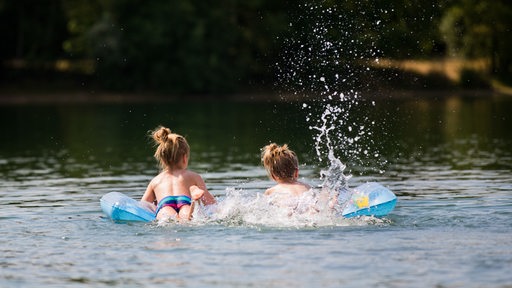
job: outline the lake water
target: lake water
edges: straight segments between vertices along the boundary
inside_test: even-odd
[[[364,137],[348,146],[344,135],[354,130],[337,126],[338,131],[330,136],[337,156],[347,165],[345,173],[352,175],[347,184],[352,187],[370,181],[377,181],[394,191],[398,198],[396,209],[384,219],[367,218],[355,219],[329,218],[287,222],[258,212],[257,199],[272,183],[259,163],[259,149],[270,142],[287,143],[299,154],[302,179],[315,186],[321,184],[320,172],[327,167],[324,143],[315,140],[316,130],[308,128],[317,124],[327,103],[237,102],[178,102],[126,104],[48,104],[21,106],[0,105],[0,170],[3,178],[0,184],[0,287],[141,287],[512,287],[512,98],[465,98],[454,96],[440,99],[377,99],[345,114],[344,122]],[[224,215],[214,220],[198,217],[189,224],[114,223],[103,216],[98,201],[107,192],[118,191],[139,199],[150,179],[158,172],[147,132],[161,123],[187,137],[192,151],[189,168],[200,173],[223,207]]]

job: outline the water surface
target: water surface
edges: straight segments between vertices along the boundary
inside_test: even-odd
[[[335,153],[346,163],[350,187],[369,181],[378,181],[395,192],[399,200],[396,209],[385,219],[326,219],[304,223],[277,221],[253,211],[234,211],[220,220],[164,225],[133,223],[116,224],[103,217],[99,204],[102,195],[117,190],[138,199],[158,168],[152,156],[153,148],[146,131],[162,124],[187,137],[192,149],[190,168],[203,176],[209,189],[220,201],[242,204],[252,201],[272,184],[259,162],[259,149],[270,142],[287,143],[300,155],[302,180],[314,185],[321,185],[320,171],[326,168],[325,158],[316,156],[314,133],[306,119],[308,112],[323,110],[325,103],[308,103],[312,109],[304,109],[303,103],[185,102],[135,104],[67,104],[0,107],[0,169],[2,176],[0,187],[0,246],[1,254],[0,287],[54,286],[65,287],[81,286],[220,287],[320,287],[362,287],[508,287],[512,286],[512,227],[512,135],[512,98],[449,98],[439,99],[381,99],[349,115],[350,120],[366,119],[377,124],[366,126],[373,137],[362,143],[372,153],[366,154],[340,149]]]

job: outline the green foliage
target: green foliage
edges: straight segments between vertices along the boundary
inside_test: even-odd
[[[275,47],[272,43],[283,26],[282,8],[268,1],[180,1],[155,0],[151,1],[131,0],[112,0],[110,10],[97,20],[88,32],[89,48],[97,62],[97,79],[108,87],[119,89],[146,90],[144,89],[189,93],[220,93],[234,91],[251,79],[260,77],[265,74]]]
[[[95,41],[93,33],[101,23],[102,18],[105,12],[99,0],[67,0],[61,2],[68,20],[66,26],[71,36],[63,42],[63,49],[71,56],[90,56],[94,53],[90,52],[89,41]]]
[[[512,40],[510,36],[512,24],[512,4],[507,0],[455,0],[441,1],[419,0],[397,0],[383,1],[361,0],[338,1],[332,0],[311,0],[304,4],[285,1],[263,0],[221,0],[215,1],[193,0],[0,0],[0,30],[3,39],[0,43],[0,58],[3,71],[13,59],[20,60],[28,67],[44,74],[53,65],[53,61],[64,58],[78,63],[85,60],[94,62],[93,81],[103,88],[130,91],[157,91],[188,94],[217,94],[251,89],[273,84],[277,74],[287,74],[288,80],[297,82],[297,77],[313,83],[298,83],[316,89],[319,79],[310,79],[319,69],[328,77],[353,75],[363,68],[365,59],[376,57],[403,58],[424,58],[443,55],[446,47],[450,55],[473,58],[478,57],[491,59],[491,72],[503,79],[509,79],[512,74]],[[344,85],[356,87],[368,78],[352,76]]]
[[[67,32],[65,26],[65,18],[60,4],[60,0],[40,0],[36,1],[24,0],[4,0],[0,2],[0,34],[3,38],[0,42],[0,60],[11,59],[24,59],[39,62],[55,58],[62,55],[61,44],[67,36]]]
[[[507,0],[458,0],[446,10],[439,28],[442,33],[447,44],[451,55],[460,57],[477,58],[482,57],[491,59],[491,73],[502,75],[510,75],[512,72],[512,56],[509,51],[512,51],[512,42],[510,36],[512,32],[512,3]]]
[[[385,56],[399,59],[422,58],[436,56],[444,52],[439,50],[442,45],[442,40],[438,31],[438,26],[446,1],[408,0],[394,0],[392,1],[376,1],[378,6],[376,10],[379,14],[379,18],[385,27],[381,28],[377,44]]]

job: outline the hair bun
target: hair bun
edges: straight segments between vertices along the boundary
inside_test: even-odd
[[[161,126],[159,127],[153,131],[152,136],[152,137],[158,145],[159,144],[167,142],[170,138],[172,134],[170,129],[162,126]]]
[[[288,146],[289,145],[285,144],[281,146],[275,143],[270,143],[272,144],[267,145],[264,149],[274,157],[281,154],[286,152],[288,150]]]
[[[276,143],[272,143],[268,145],[267,145],[266,149],[271,152],[275,151],[275,150],[279,149],[279,147]]]

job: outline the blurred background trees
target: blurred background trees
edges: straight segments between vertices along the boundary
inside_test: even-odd
[[[449,54],[456,57],[460,56],[468,58],[478,58],[482,57],[490,60],[489,72],[498,76],[509,77],[512,72],[511,66],[512,62],[512,43],[511,39],[512,31],[512,2],[503,0],[493,1],[461,0],[447,7],[443,14],[439,27],[442,36],[447,45]]]
[[[291,1],[251,0],[240,1],[234,0],[205,1],[195,0],[0,0],[0,26],[2,38],[0,48],[0,85],[31,79],[58,81],[67,79],[104,89],[120,91],[151,91],[188,94],[193,93],[218,94],[261,89],[274,85],[277,71],[276,63],[293,50],[282,53],[287,41],[293,37],[299,37],[307,25],[314,27],[318,17],[304,17],[306,6]],[[332,9],[334,14],[351,22],[350,38],[334,31],[331,36],[345,42],[355,40],[360,45],[369,45],[363,50],[372,52],[365,56],[395,59],[434,59],[453,56],[458,59],[482,59],[489,62],[487,76],[510,83],[512,79],[512,38],[512,3],[507,0],[455,0],[441,1],[407,0],[375,1],[358,0],[354,1],[316,1],[324,9]],[[356,60],[348,44],[340,59]]]

